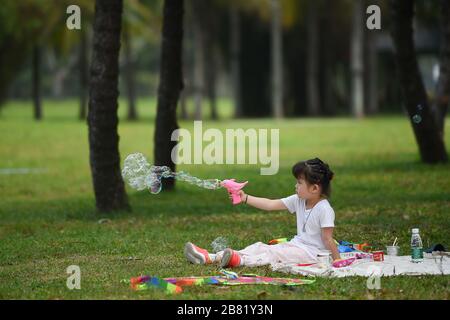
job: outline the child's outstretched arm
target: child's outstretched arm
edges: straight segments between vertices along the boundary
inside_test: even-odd
[[[260,209],[268,211],[283,210],[287,210],[287,208],[284,204],[280,199],[270,199],[252,196],[245,193],[244,191],[240,190],[238,194],[241,198],[242,203],[245,203],[257,208]]]

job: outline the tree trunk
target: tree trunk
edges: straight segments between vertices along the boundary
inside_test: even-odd
[[[240,47],[241,49],[240,43],[241,39],[240,34],[240,14],[233,1],[230,5],[230,45],[231,51],[230,55],[231,59],[231,69],[232,91],[234,106],[234,117],[237,118],[242,117],[243,114],[241,98],[240,73]]]
[[[209,14],[202,10],[202,0],[191,0],[192,8],[193,27],[194,47],[194,110],[194,120],[202,120],[202,107],[205,88],[205,46],[204,48],[205,40],[205,31],[202,24],[202,14]]]
[[[128,27],[125,23],[123,32],[124,48],[124,53],[125,67],[124,65],[126,86],[128,101],[128,117],[127,115],[128,120],[136,120],[138,117],[136,107],[135,83],[134,78],[134,69],[132,51]]]
[[[335,95],[335,72],[336,58],[338,46],[336,44],[336,34],[334,28],[333,20],[337,7],[336,3],[332,1],[333,2],[327,2],[327,10],[318,10],[323,13],[319,15],[319,36],[322,46],[319,46],[319,51],[321,54],[322,63],[320,73],[323,96],[319,108],[320,109],[321,106],[323,114],[330,116],[336,115],[337,103]],[[319,2],[322,7],[325,2]]]
[[[117,129],[119,120],[117,115],[118,105],[118,91],[119,59],[121,24],[121,18],[123,7],[122,0],[96,0],[95,7],[93,47],[91,70],[88,119],[90,154],[90,161],[97,209],[102,212],[124,209],[129,209],[128,201],[120,169],[119,138]]]
[[[194,68],[193,57],[195,54],[195,50],[193,47],[193,26],[192,28],[193,20],[193,14],[191,8],[187,6],[184,15],[183,22],[182,59],[183,62],[182,67],[182,74],[184,78],[183,89],[180,93],[180,119],[187,120],[191,118],[190,109],[190,102],[192,99],[192,87],[194,76]]]
[[[433,104],[433,113],[435,117],[437,126],[442,139],[444,139],[445,119],[449,103],[450,87],[450,4],[448,0],[441,0],[441,47],[439,67],[439,77],[436,89],[435,100]]]
[[[318,15],[317,1],[308,1],[307,22],[307,56],[306,60],[307,84],[307,106],[308,114],[314,116],[318,116],[320,111],[319,102],[319,48]]]
[[[32,67],[32,91],[34,111],[34,120],[41,120],[42,118],[41,92],[40,88],[41,72],[40,66],[41,60],[41,48],[37,45],[33,46]]]
[[[271,43],[272,65],[271,71],[272,73],[272,113],[275,118],[283,118],[283,84],[282,82],[283,78],[282,67],[283,69],[282,54],[282,28],[281,24],[282,10],[280,0],[271,0],[271,13],[272,17],[271,30]]]
[[[362,118],[364,115],[364,83],[363,44],[364,46],[363,34],[365,26],[363,22],[363,0],[355,0],[353,3],[353,17],[352,28],[351,51],[352,88],[351,90],[352,100],[352,111],[355,118]]]
[[[399,78],[406,107],[414,132],[419,148],[422,161],[429,163],[446,162],[448,159],[443,140],[439,132],[435,119],[429,106],[426,93],[417,62],[414,45],[412,24],[414,12],[414,0],[390,0],[392,16],[392,29],[391,31],[394,45],[396,62],[398,67]]]
[[[80,43],[79,60],[79,64],[80,96],[80,104],[79,119],[83,121],[86,120],[87,109],[88,89],[88,63],[87,40],[87,31],[84,29],[82,29],[80,35],[81,36]]]
[[[378,56],[376,47],[377,31],[375,30],[366,30],[367,34],[366,38],[366,66],[367,66],[365,74],[366,84],[365,86],[367,94],[365,96],[366,100],[367,112],[372,115],[377,114],[379,110],[378,97],[378,75],[377,71],[378,65],[377,61]]]
[[[164,0],[162,40],[161,58],[160,79],[158,91],[158,100],[155,132],[154,139],[154,158],[155,165],[162,165],[170,167],[175,172],[175,164],[171,158],[172,149],[176,146],[177,142],[171,140],[172,132],[178,128],[176,116],[176,110],[179,97],[183,88],[182,65],[183,14],[184,14],[184,0]],[[168,190],[173,189],[175,182],[174,178],[162,179],[163,190]]]
[[[217,28],[214,13],[211,3],[207,1],[202,4],[206,5],[204,10],[205,14],[200,18],[202,18],[204,34],[204,44],[203,44],[205,63],[205,90],[209,101],[211,113],[211,119],[216,120],[218,119],[216,99],[216,79],[217,57],[217,51],[214,44],[214,38],[217,34]]]

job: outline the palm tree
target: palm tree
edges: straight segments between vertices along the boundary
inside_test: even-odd
[[[446,162],[448,158],[443,140],[432,112],[429,106],[427,96],[419,69],[414,46],[412,22],[414,14],[414,0],[390,0],[391,11],[392,15],[392,28],[391,32],[395,50],[395,56],[398,69],[400,83],[406,108],[410,119],[419,149],[422,160],[427,163]]]
[[[171,157],[172,150],[176,145],[176,141],[171,141],[171,136],[174,130],[178,129],[178,125],[176,117],[176,109],[180,94],[183,88],[182,65],[183,16],[184,14],[184,0],[164,0],[161,58],[160,77],[158,92],[158,97],[156,121],[154,140],[154,161],[155,165],[162,165],[170,167],[174,172],[175,164]],[[163,189],[168,190],[173,189],[175,182],[173,178],[163,179]]]
[[[122,0],[96,0],[95,7],[92,61],[90,71],[90,86],[88,120],[90,155],[90,162],[97,208],[100,211],[105,212],[129,208],[127,196],[125,192],[124,185],[120,170],[120,157],[118,147],[119,137],[117,132],[118,118],[117,114],[118,104],[118,92],[119,58],[121,27],[121,17],[123,6]]]

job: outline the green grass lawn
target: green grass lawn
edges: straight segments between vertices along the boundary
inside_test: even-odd
[[[95,212],[89,161],[87,127],[85,122],[77,120],[77,101],[44,102],[44,121],[33,122],[31,104],[11,101],[0,113],[0,168],[41,168],[42,172],[12,175],[0,174],[0,299],[231,299],[435,299],[449,299],[450,276],[430,276],[381,278],[381,290],[368,291],[365,278],[319,279],[313,284],[289,289],[281,287],[259,285],[218,288],[213,286],[189,287],[179,296],[169,296],[157,289],[135,293],[119,280],[143,274],[165,277],[217,274],[216,267],[190,265],[183,256],[184,242],[191,241],[210,250],[212,240],[219,236],[226,237],[233,248],[240,249],[254,242],[293,236],[296,231],[295,217],[286,212],[264,212],[244,205],[232,206],[224,190],[206,190],[180,182],[175,192],[153,195],[146,191],[139,192],[126,188],[133,211],[104,215]],[[230,102],[221,101],[218,108],[223,120],[216,122],[205,120],[204,128],[278,128],[280,132],[280,168],[277,175],[263,177],[259,173],[260,165],[183,165],[178,168],[202,178],[249,180],[246,190],[249,194],[271,198],[278,198],[293,194],[295,181],[290,172],[291,167],[296,161],[317,156],[328,162],[335,173],[331,202],[336,212],[335,239],[371,243],[381,249],[398,237],[402,255],[409,254],[410,228],[419,226],[425,247],[438,242],[450,247],[450,165],[425,165],[420,163],[417,148],[409,122],[405,116],[372,118],[357,121],[351,118],[270,120],[231,120]],[[154,101],[139,100],[139,112],[142,117],[138,122],[125,122],[126,106],[122,103],[119,110],[122,119],[119,126],[121,159],[133,152],[143,152],[152,162]],[[68,290],[66,286],[66,267],[77,264],[81,269],[81,290]],[[236,271],[273,276],[288,276],[282,273],[272,272],[269,267],[241,268]],[[450,150],[450,128],[447,120],[446,135],[447,149]],[[193,128],[192,121],[180,121],[180,127]],[[108,223],[97,223],[102,218],[111,219]]]

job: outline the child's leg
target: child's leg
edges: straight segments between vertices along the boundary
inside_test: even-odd
[[[248,256],[257,256],[263,254],[267,251],[267,247],[269,247],[269,245],[267,245],[261,242],[257,242],[257,243],[252,244],[241,250],[236,250],[236,251],[241,257]],[[223,256],[224,252],[225,251],[220,251],[216,253],[216,255],[215,260],[220,262]]]
[[[272,246],[261,242],[257,242],[257,243],[252,244],[241,250],[238,250],[238,252],[242,255],[259,255],[264,254],[270,250]]]
[[[299,247],[289,243],[285,243],[274,245],[268,245],[261,242],[257,242],[241,250],[237,251],[241,258],[240,266],[246,266],[253,267],[266,265],[274,263],[313,263],[317,261],[309,256],[305,249]],[[223,252],[216,253],[220,259]]]
[[[216,257],[214,254],[210,254],[207,250],[199,247],[188,241],[185,245],[184,253],[186,258],[192,263],[197,264],[206,264],[215,263]]]
[[[271,263],[271,257],[270,252],[273,246],[260,242],[255,243],[241,250],[236,251],[239,255],[241,257],[240,262],[240,266],[246,266],[253,267],[266,265]],[[218,258],[220,261],[223,255],[223,251],[217,253]]]
[[[317,258],[312,258],[305,249],[295,245],[288,243],[282,243],[272,246],[272,247],[269,253],[271,262],[271,264],[276,263],[283,263],[287,264],[294,263],[300,264],[307,263],[317,263]]]

